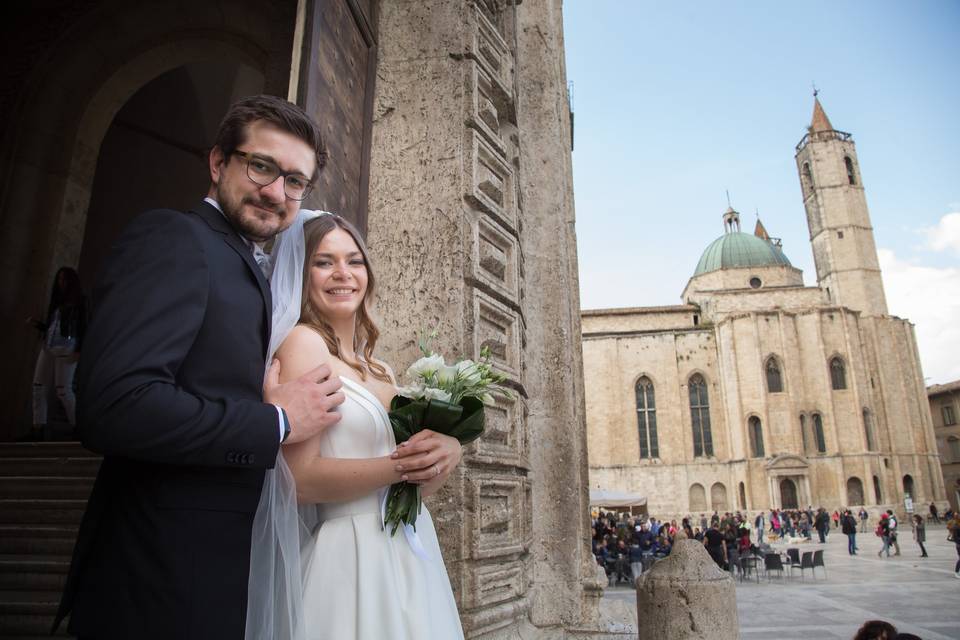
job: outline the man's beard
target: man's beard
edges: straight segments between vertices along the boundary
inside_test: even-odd
[[[249,240],[259,242],[264,242],[272,238],[286,227],[284,219],[286,212],[283,204],[273,204],[247,196],[242,197],[239,202],[234,202],[218,184],[217,191],[217,200],[220,205],[224,215],[228,219],[235,230]],[[247,204],[275,213],[279,218],[277,222],[264,221],[255,214],[244,216],[241,209]]]

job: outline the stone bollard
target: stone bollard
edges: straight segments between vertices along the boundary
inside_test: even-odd
[[[637,581],[638,640],[738,640],[739,632],[735,585],[731,575],[717,566],[702,544],[694,540],[678,539],[668,557],[658,562]]]

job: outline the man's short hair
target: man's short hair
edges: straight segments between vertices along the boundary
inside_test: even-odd
[[[264,121],[299,138],[314,150],[316,157],[316,168],[313,178],[317,176],[326,164],[327,152],[319,128],[312,118],[299,106],[280,97],[269,95],[257,95],[242,98],[232,104],[221,123],[214,143],[227,159],[246,141],[248,125],[256,121]]]

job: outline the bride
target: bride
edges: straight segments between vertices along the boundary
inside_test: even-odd
[[[284,446],[275,469],[269,472],[254,524],[246,639],[311,640],[463,638],[462,629],[429,511],[424,507],[414,527],[394,536],[381,525],[384,495],[391,484],[404,481],[420,483],[424,497],[436,492],[459,462],[462,448],[455,438],[425,430],[397,447],[386,410],[397,389],[391,368],[373,355],[379,333],[369,313],[375,281],[364,243],[356,229],[339,215],[302,211],[296,223],[279,237],[274,249],[274,322],[271,350],[277,361],[269,373],[284,382],[298,378],[325,362],[342,381],[346,401],[340,406],[341,420],[311,440]]]

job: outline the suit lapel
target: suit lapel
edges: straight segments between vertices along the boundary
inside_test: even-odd
[[[233,228],[221,212],[205,201],[193,212],[198,215],[215,231],[223,235],[226,243],[241,257],[256,280],[264,302],[264,324],[265,328],[263,350],[265,359],[269,346],[272,323],[272,298],[269,285],[254,257],[252,251],[246,243]]]

